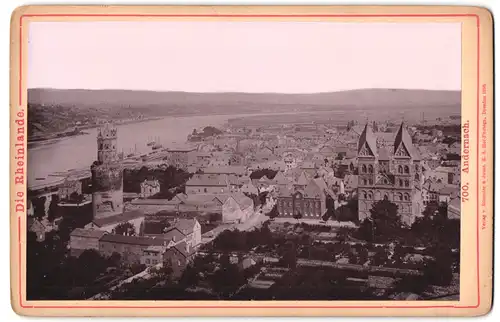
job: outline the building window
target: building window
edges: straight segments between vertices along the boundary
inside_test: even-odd
[[[366,165],[362,165],[362,169],[361,167],[362,171],[360,172],[365,173],[367,172]]]
[[[369,173],[373,173],[373,166],[371,165],[368,166],[368,171]]]
[[[364,190],[363,192],[363,198],[366,199],[367,199],[367,194]]]
[[[409,173],[409,167],[408,166],[404,166],[404,173]]]
[[[401,165],[399,165],[398,168],[398,173],[403,173],[403,169]]]
[[[372,185],[373,185],[373,179],[369,179],[369,184]]]
[[[371,191],[369,192],[368,193],[368,199],[373,199],[373,195]]]
[[[153,265],[154,264],[157,264],[159,262],[156,260],[152,260]]]
[[[150,260],[148,259],[145,260],[146,264],[150,264]]]
[[[409,187],[409,180],[405,180],[405,187]]]
[[[404,199],[405,201],[409,201],[409,195],[405,193],[404,195]]]
[[[402,188],[403,184],[403,180],[401,179],[399,179],[399,186],[401,186]]]

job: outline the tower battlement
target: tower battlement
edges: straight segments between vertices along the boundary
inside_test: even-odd
[[[117,129],[115,125],[111,123],[106,123],[98,130],[97,137],[97,161],[91,166],[93,195],[92,193],[93,207],[93,212],[94,218],[101,218],[123,212],[123,170],[118,156],[117,147]]]
[[[112,123],[106,123],[98,129],[98,138],[103,139],[117,139],[117,127]]]
[[[111,123],[106,123],[101,127],[99,128],[97,136],[97,160],[99,164],[105,164],[114,163],[119,161],[117,145],[117,129],[115,125]]]

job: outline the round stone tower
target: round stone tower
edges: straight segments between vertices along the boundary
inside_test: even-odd
[[[123,212],[123,170],[118,156],[117,147],[117,127],[110,123],[106,123],[102,127],[98,129],[97,140],[97,160],[91,165],[92,179],[92,196],[93,214],[94,218],[101,218],[121,213]]]

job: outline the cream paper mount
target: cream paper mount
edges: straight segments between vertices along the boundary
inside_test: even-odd
[[[11,277],[12,305],[17,314],[34,316],[467,316],[487,314],[492,304],[493,159],[493,75],[492,16],[485,8],[448,6],[27,6],[14,10],[11,25]]]

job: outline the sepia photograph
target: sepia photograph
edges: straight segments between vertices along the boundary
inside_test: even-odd
[[[274,21],[237,19],[222,21],[147,20],[135,21],[33,21],[26,25],[27,148],[26,263],[26,300],[31,301],[175,300],[206,301],[460,301],[460,260],[462,145],[462,24],[458,22],[412,22]]]

